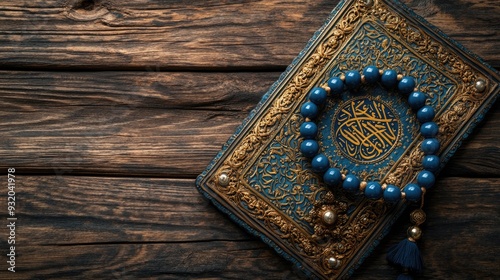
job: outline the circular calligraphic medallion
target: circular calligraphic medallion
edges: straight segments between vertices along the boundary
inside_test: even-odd
[[[340,105],[336,112],[331,125],[335,146],[344,156],[357,163],[368,164],[382,160],[388,156],[398,143],[400,136],[401,124],[398,114],[386,103],[380,100],[374,99],[368,96],[364,96],[348,100]]]

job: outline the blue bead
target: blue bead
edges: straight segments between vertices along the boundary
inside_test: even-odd
[[[399,81],[398,86],[399,92],[403,94],[409,94],[414,91],[415,85],[415,80],[413,77],[407,76],[405,76]]]
[[[434,122],[427,122],[423,124],[422,124],[420,129],[420,133],[426,138],[433,138],[438,134],[439,130],[439,129],[438,125]]]
[[[425,104],[426,100],[426,96],[424,93],[417,91],[415,91],[411,93],[408,98],[408,102],[411,108],[416,111],[423,107]]]
[[[435,177],[433,173],[427,170],[420,171],[417,177],[417,184],[421,187],[425,187],[423,188],[430,189],[435,183]]]
[[[339,169],[337,168],[329,168],[325,173],[323,177],[324,183],[331,187],[337,186],[342,180],[342,175]]]
[[[439,151],[440,147],[440,143],[438,139],[434,138],[428,138],[423,141],[421,145],[421,149],[424,153],[426,155],[433,155],[437,153]]]
[[[327,157],[323,154],[319,154],[314,157],[311,162],[312,170],[315,172],[320,173],[324,173],[329,167],[329,161]]]
[[[391,203],[395,203],[399,201],[401,198],[401,190],[397,187],[393,185],[388,185],[383,194],[384,200]]]
[[[404,187],[404,191],[406,195],[406,199],[409,201],[416,202],[420,200],[421,198],[422,192],[420,186],[416,184],[412,183],[409,184]]]
[[[313,140],[305,140],[301,143],[300,148],[300,150],[302,154],[306,157],[311,158],[315,156],[318,153],[319,149],[319,145],[317,141]]]
[[[309,118],[314,119],[318,114],[319,113],[318,108],[315,104],[309,101],[303,104],[301,108],[301,115],[305,118]]]
[[[373,84],[379,81],[380,77],[379,69],[375,66],[372,65],[368,66],[363,70],[363,74],[365,78],[365,81],[370,84]]]
[[[327,97],[327,93],[326,90],[320,87],[314,87],[310,92],[309,96],[309,100],[317,105],[323,105],[326,101]]]
[[[381,82],[384,87],[388,89],[394,88],[397,84],[397,72],[394,70],[389,69],[384,71],[381,77]]]
[[[417,113],[417,119],[422,123],[424,123],[429,122],[433,120],[435,116],[435,112],[433,108],[433,107],[426,105],[419,109]]]
[[[438,156],[434,155],[425,155],[422,161],[422,165],[424,168],[425,169],[434,172],[438,170],[440,165],[440,159]]]
[[[345,84],[349,89],[353,89],[358,88],[361,82],[361,76],[359,72],[354,70],[350,70],[352,71],[348,71],[345,76]]]
[[[313,122],[304,122],[300,127],[300,135],[306,139],[313,139],[316,137],[318,130],[317,125]]]
[[[333,95],[337,95],[341,94],[344,90],[344,83],[340,78],[336,77],[331,77],[328,82],[328,86],[330,89],[330,93]]]
[[[343,182],[343,185],[342,185],[345,190],[351,192],[356,192],[359,190],[360,182],[361,184],[360,180],[354,175],[350,174],[349,175],[348,174]]]
[[[377,182],[368,182],[364,192],[365,196],[370,199],[378,199],[382,197],[383,193],[383,191],[381,185]]]

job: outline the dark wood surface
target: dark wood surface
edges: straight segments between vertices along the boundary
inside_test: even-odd
[[[5,175],[8,167],[16,168],[17,182],[16,274],[7,272],[7,227],[0,228],[0,279],[126,279],[149,278],[172,279],[296,279],[302,276],[271,249],[231,222],[196,191],[194,181],[243,119],[320,26],[338,1],[184,1],[37,0],[33,1],[11,1],[0,5],[0,168]],[[457,152],[426,199],[428,217],[421,245],[426,266],[422,279],[500,279],[500,204],[500,107],[495,105],[471,137]],[[500,6],[496,0],[438,1],[404,0],[405,4],[496,68],[500,69],[499,48]],[[402,219],[356,272],[352,279],[391,279],[398,273],[385,262],[385,249],[405,237],[406,219]],[[0,216],[5,224],[7,213],[5,186],[0,197]]]

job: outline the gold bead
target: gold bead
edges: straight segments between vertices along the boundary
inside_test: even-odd
[[[306,117],[305,120],[305,122],[310,122],[312,120],[310,118]]]
[[[343,81],[345,81],[345,76],[346,75],[342,74],[341,75],[339,78]]]
[[[362,83],[366,83],[366,80],[365,75],[361,75],[361,81]]]
[[[364,4],[368,7],[369,7],[373,6],[374,2],[373,0],[364,0]]]
[[[386,185],[385,183],[381,185],[382,190],[385,190],[387,187],[387,183]]]
[[[477,92],[481,92],[480,93],[485,91],[487,86],[486,82],[484,80],[480,79],[478,79],[475,83],[474,85]]]
[[[346,175],[344,174],[342,174],[342,180],[345,180],[346,179]]]
[[[409,228],[407,232],[408,237],[414,240],[415,241],[420,239],[422,235],[422,230],[417,226],[413,226]]]
[[[218,182],[220,186],[225,187],[229,185],[229,180],[230,182],[229,176],[225,173],[223,173],[219,175]]]
[[[400,81],[402,80],[403,76],[402,74],[398,74],[397,76],[397,80]]]
[[[331,91],[331,88],[327,86],[323,86],[323,89],[328,93],[332,92]]]
[[[401,199],[405,199],[406,197],[406,193],[405,192],[401,192]]]
[[[328,257],[328,266],[333,269],[337,269],[341,264],[341,261],[338,259],[334,257],[330,257],[329,259]]]
[[[324,211],[322,216],[323,222],[327,225],[332,225],[336,222],[337,216],[335,212],[331,210],[328,210]]]
[[[362,181],[360,184],[360,190],[363,191],[364,191],[365,187],[366,189],[367,183],[366,181]]]
[[[379,71],[379,75],[381,75],[382,76],[384,72],[384,70],[380,69]]]

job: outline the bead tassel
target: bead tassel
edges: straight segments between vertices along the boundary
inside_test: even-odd
[[[416,241],[407,238],[390,248],[387,254],[387,260],[392,263],[400,266],[409,270],[409,271],[418,273],[422,271],[423,267],[423,263],[418,246],[417,247]]]
[[[422,237],[422,231],[418,226],[425,222],[426,216],[424,211],[420,208],[415,210],[410,213],[410,217],[411,221],[414,225],[407,230],[408,237],[399,243],[391,247],[388,251],[386,258],[390,263],[397,265],[403,268],[404,273],[398,276],[398,280],[413,279],[410,273],[420,273],[423,269],[423,261],[418,246],[416,242]],[[422,195],[422,204],[423,202],[423,193]]]

